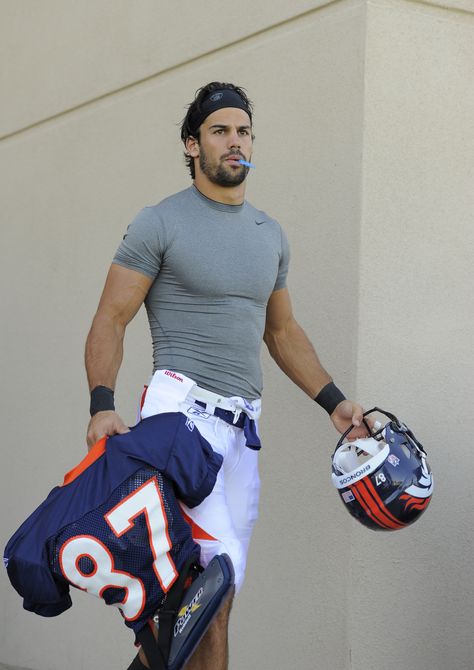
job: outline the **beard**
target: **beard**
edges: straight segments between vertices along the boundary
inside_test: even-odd
[[[206,154],[201,148],[199,159],[199,164],[202,171],[212,183],[224,187],[233,187],[241,184],[245,179],[250,169],[243,165],[238,168],[232,167],[224,162],[220,162],[216,165],[213,165],[209,160]]]

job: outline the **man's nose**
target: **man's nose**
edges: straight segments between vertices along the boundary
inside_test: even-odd
[[[233,129],[230,133],[228,139],[228,146],[231,148],[235,147],[240,148],[240,139],[241,139],[238,133],[237,129]]]

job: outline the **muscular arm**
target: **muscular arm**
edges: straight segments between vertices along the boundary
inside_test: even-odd
[[[264,335],[264,340],[273,359],[288,377],[306,393],[313,399],[325,385],[331,381],[331,377],[322,366],[312,344],[301,327],[293,316],[290,298],[287,289],[281,289],[272,293],[267,306],[266,323]]]
[[[87,376],[90,390],[100,385],[114,389],[117,376],[123,358],[123,341],[126,327],[135,315],[143,302],[151,285],[152,279],[138,272],[113,264],[109,271],[99,305],[86,342],[85,359]],[[115,411],[97,412],[89,423],[87,441],[90,446],[105,434],[114,434],[128,430]]]
[[[274,292],[268,301],[264,336],[264,340],[272,357],[287,376],[307,394],[314,399],[325,385],[333,379],[322,366],[315,350],[304,331],[293,316],[290,297],[287,289],[282,289]],[[352,423],[356,426],[360,426],[362,418],[362,408],[358,404],[346,400],[338,404],[331,416],[332,422],[340,432],[344,432]],[[350,438],[366,435],[365,430],[351,432]]]

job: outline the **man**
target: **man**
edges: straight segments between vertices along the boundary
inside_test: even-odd
[[[237,591],[243,580],[248,547],[257,512],[259,485],[256,453],[260,445],[255,422],[259,415],[262,384],[259,355],[262,339],[280,368],[308,395],[327,410],[336,429],[342,432],[354,423],[353,437],[363,436],[362,407],[345,399],[321,364],[311,344],[294,317],[286,284],[289,246],[278,223],[245,201],[246,178],[253,149],[252,106],[242,88],[214,81],[198,91],[185,116],[180,132],[194,185],[154,206],[143,209],[132,223],[114,258],[86,345],[86,365],[91,393],[91,418],[87,437],[89,446],[105,434],[123,433],[129,430],[114,410],[113,391],[121,362],[124,330],[144,301],[147,309],[154,349],[154,374],[143,403],[142,417],[166,411],[182,411],[225,460],[212,494],[194,510],[182,506],[201,548],[204,564],[216,553],[229,553],[234,565]],[[227,669],[227,628],[231,604],[229,600],[213,624],[187,666],[188,670]]]

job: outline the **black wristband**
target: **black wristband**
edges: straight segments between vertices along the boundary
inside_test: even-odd
[[[90,415],[92,416],[101,411],[106,411],[115,410],[114,397],[114,391],[107,387],[100,385],[92,389],[90,396]]]
[[[325,385],[314,399],[316,403],[317,403],[330,415],[332,414],[339,403],[346,399],[344,395],[340,390],[333,382],[330,382]]]

